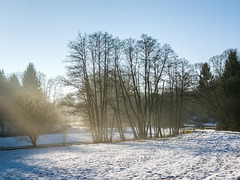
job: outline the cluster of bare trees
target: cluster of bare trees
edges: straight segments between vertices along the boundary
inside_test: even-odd
[[[94,142],[112,141],[113,129],[117,129],[122,140],[125,140],[123,124],[130,126],[135,138],[139,139],[151,137],[158,137],[162,136],[162,118],[164,99],[168,98],[169,103],[167,105],[169,110],[165,115],[170,120],[171,134],[178,134],[181,120],[185,93],[189,87],[190,83],[189,79],[190,73],[189,74],[190,67],[188,63],[185,59],[180,59],[174,52],[169,45],[160,45],[157,40],[146,35],[142,35],[140,40],[129,39],[122,41],[117,38],[113,38],[109,33],[98,32],[90,35],[82,34],[78,34],[77,40],[69,42],[70,54],[67,61],[68,78],[64,79],[65,84],[75,88],[76,92],[72,94],[74,97],[69,103],[84,114],[88,120],[92,131],[93,138]]]

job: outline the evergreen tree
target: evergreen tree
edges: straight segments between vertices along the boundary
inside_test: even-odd
[[[5,74],[3,70],[0,70],[0,95],[5,95],[7,88],[6,78]]]
[[[203,90],[207,88],[207,86],[208,88],[210,84],[213,79],[213,76],[210,70],[210,68],[208,64],[209,63],[204,63],[202,66],[202,67],[199,78],[199,87],[197,87],[201,90]]]
[[[0,129],[2,129],[2,133],[5,129],[5,123],[9,123],[8,124],[12,123],[13,119],[12,116],[14,109],[15,105],[14,103],[14,99],[12,95],[13,95],[7,79],[5,75],[3,70],[0,70]],[[10,132],[11,129],[9,129],[7,130],[8,134],[1,134],[3,135],[7,135],[13,133],[12,131]]]
[[[34,93],[41,92],[40,81],[38,77],[37,78],[37,73],[33,63],[29,63],[29,64],[23,75],[22,82],[23,91],[32,92]]]
[[[226,95],[231,96],[238,96],[240,93],[240,63],[239,58],[237,55],[237,51],[235,50],[230,50],[228,57],[228,59],[226,60],[224,72],[223,74],[224,88]]]
[[[8,86],[11,94],[12,93],[14,95],[20,92],[21,86],[18,78],[16,74],[12,74],[8,79]]]
[[[224,110],[227,116],[229,123],[229,129],[232,130],[240,130],[240,63],[238,55],[236,50],[230,50],[225,65],[225,67],[223,75],[223,86],[226,97],[226,100],[224,106]]]

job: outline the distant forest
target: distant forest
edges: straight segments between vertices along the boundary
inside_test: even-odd
[[[184,58],[180,58],[168,44],[161,45],[157,40],[147,35],[142,35],[139,40],[133,39],[120,40],[107,33],[98,32],[91,34],[78,34],[77,38],[69,43],[70,52],[65,63],[67,74],[53,81],[43,81],[43,75],[38,73],[31,62],[20,77],[15,74],[5,75],[4,71],[0,70],[0,124],[4,129],[4,123],[7,122],[12,125],[14,133],[20,135],[27,135],[33,144],[37,141],[39,135],[51,132],[55,124],[66,124],[65,117],[73,115],[84,121],[91,131],[94,142],[111,142],[115,129],[119,132],[121,140],[125,140],[125,132],[127,127],[131,129],[135,139],[163,137],[162,128],[170,128],[170,135],[178,135],[184,123],[193,124],[199,127],[208,122],[217,123],[218,129],[240,131],[240,55],[238,49],[228,49],[221,54],[210,58],[208,62],[203,63],[191,64]],[[57,83],[70,88],[72,92],[56,97],[57,88],[61,88]]]

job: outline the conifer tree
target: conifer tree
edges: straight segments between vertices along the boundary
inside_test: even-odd
[[[229,123],[228,129],[233,130],[240,130],[240,61],[236,50],[230,50],[225,65],[223,76],[223,86],[226,98],[224,109],[223,109],[227,116]]]
[[[230,50],[228,57],[228,59],[226,60],[224,72],[223,74],[224,88],[226,95],[231,96],[235,96],[240,94],[240,63],[239,58],[237,55],[237,54],[236,50]]]
[[[40,81],[38,77],[37,78],[37,73],[33,63],[29,63],[29,64],[23,75],[22,82],[23,91],[32,92],[36,93],[37,92],[41,92]]]
[[[7,81],[10,93],[12,93],[12,95],[15,95],[19,93],[21,88],[21,86],[18,78],[16,74],[12,74],[8,79]]]
[[[213,79],[213,75],[211,73],[210,68],[208,64],[209,63],[204,63],[202,66],[202,68],[200,74],[199,85],[199,89],[203,90],[204,89],[208,87]]]
[[[6,84],[7,86],[6,82],[6,78],[5,74],[3,70],[0,70],[0,95],[4,95],[5,92],[6,94],[6,87],[7,89]]]

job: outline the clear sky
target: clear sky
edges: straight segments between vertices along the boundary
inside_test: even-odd
[[[79,32],[90,34],[97,31],[107,32],[115,37],[122,39],[129,38],[129,37],[139,39],[142,33],[156,38],[161,44],[168,43],[180,57],[184,57],[192,63],[201,62],[206,62],[210,57],[220,54],[225,50],[231,48],[236,48],[240,49],[240,0],[0,0],[0,69],[4,70],[6,74],[14,72],[23,72],[26,68],[29,62],[33,62],[37,70],[45,74],[49,77],[53,77],[59,75],[64,75],[65,70],[63,62],[68,54],[68,49],[67,45],[70,40],[74,40]]]

